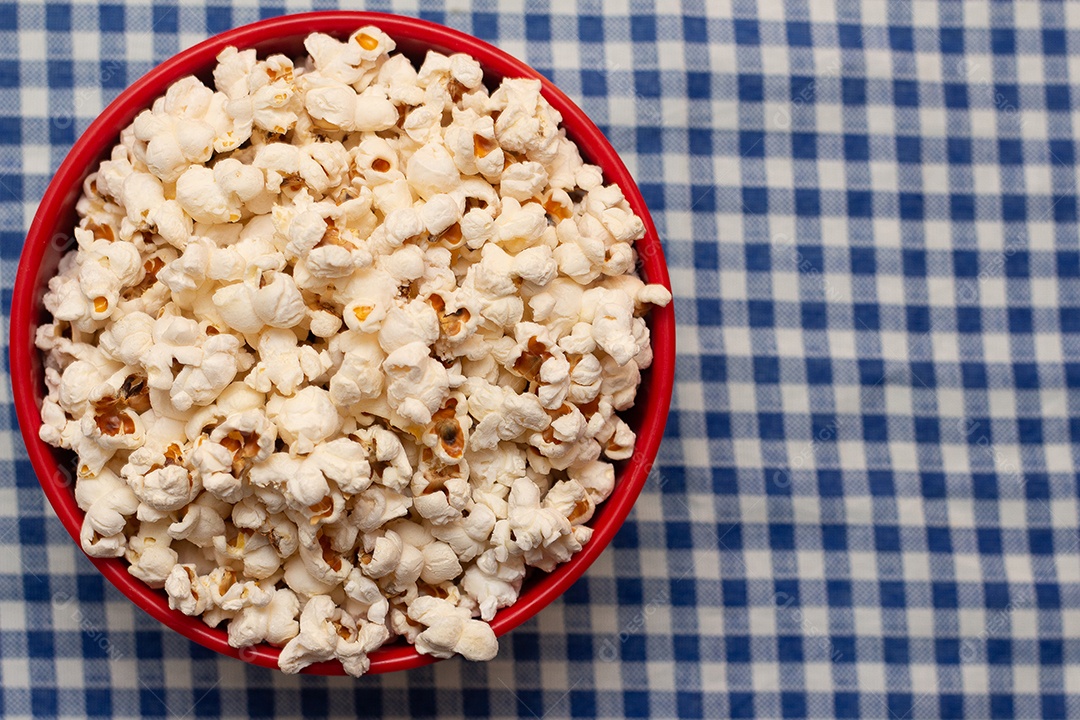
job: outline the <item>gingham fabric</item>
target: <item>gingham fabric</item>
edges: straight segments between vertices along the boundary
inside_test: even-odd
[[[216,656],[156,624],[96,575],[45,504],[15,426],[7,382],[0,431],[0,711],[6,716],[322,717],[327,715],[664,718],[1080,718],[1080,577],[1076,461],[1080,444],[1080,283],[1074,104],[1080,49],[1080,3],[758,1],[565,3],[447,0],[443,3],[371,2],[370,9],[419,14],[491,41],[545,72],[600,123],[639,180],[667,249],[680,328],[676,392],[660,460],[631,517],[609,550],[564,597],[503,639],[499,659],[485,665],[453,660],[419,671],[359,679],[286,676]],[[213,33],[263,17],[311,8],[291,1],[236,4],[0,3],[0,240],[5,318],[22,238],[53,168],[103,105],[156,62]]]

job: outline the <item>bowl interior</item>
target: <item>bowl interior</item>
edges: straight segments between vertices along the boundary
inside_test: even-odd
[[[395,39],[398,49],[418,64],[429,49],[445,53],[466,52],[477,58],[485,70],[485,81],[491,88],[504,77],[538,77],[544,84],[543,95],[562,113],[567,135],[578,143],[584,158],[604,168],[606,182],[618,182],[633,209],[644,220],[648,234],[637,243],[642,277],[670,287],[660,243],[638,188],[613,149],[593,123],[563,93],[529,67],[478,39],[428,22],[378,13],[324,12],[274,18],[226,32],[185,51],[163,63],[123,92],[83,134],[58,170],[41,203],[27,237],[13,294],[10,347],[12,379],[16,409],[28,453],[46,494],[68,532],[77,542],[83,514],[73,500],[73,453],[50,447],[38,439],[40,409],[45,390],[42,359],[32,342],[36,327],[47,319],[41,300],[65,250],[73,246],[72,229],[77,222],[75,207],[85,179],[118,141],[120,130],[176,80],[192,73],[209,84],[216,54],[227,45],[257,49],[261,56],[280,52],[293,57],[304,54],[303,39],[312,32],[323,32],[342,38],[364,24],[376,24]],[[650,470],[664,429],[674,373],[674,317],[671,305],[649,315],[656,361],[644,374],[636,406],[623,416],[639,436],[634,456],[618,468],[616,489],[593,518],[594,536],[582,552],[550,574],[536,573],[527,578],[518,603],[499,612],[491,625],[500,636],[536,613],[575,581],[608,543],[628,513]],[[228,646],[226,633],[168,608],[165,592],[151,589],[127,573],[126,564],[118,559],[90,559],[128,597],[156,618],[190,638],[214,650],[264,666],[276,667],[278,650],[267,645],[239,650]],[[371,673],[416,667],[434,661],[401,641],[372,653]],[[340,662],[312,664],[305,673],[342,674]]]

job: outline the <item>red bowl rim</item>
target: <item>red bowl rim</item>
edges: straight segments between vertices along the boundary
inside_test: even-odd
[[[188,74],[207,71],[222,48],[231,45],[241,48],[272,42],[277,37],[322,32],[337,34],[369,24],[377,25],[392,37],[405,38],[475,57],[485,69],[506,77],[534,77],[542,82],[542,95],[563,115],[563,125],[590,161],[602,168],[607,182],[616,182],[646,227],[646,237],[636,243],[642,272],[649,281],[671,287],[657,232],[637,185],[608,140],[580,108],[546,78],[521,61],[483,41],[459,31],[424,20],[382,13],[334,11],[286,15],[257,22],[220,33],[166,60],[123,91],[82,134],[56,172],[41,201],[26,238],[14,286],[10,320],[10,367],[16,414],[31,463],[56,514],[78,545],[83,515],[50,447],[39,439],[40,406],[32,384],[33,335],[40,311],[35,302],[37,272],[49,248],[59,211],[105,149],[111,147],[135,110],[147,107],[172,82]],[[500,636],[535,615],[573,584],[608,545],[630,511],[651,470],[663,433],[671,398],[675,358],[675,325],[672,305],[650,314],[654,353],[635,454],[620,470],[617,488],[597,516],[591,541],[571,560],[537,579],[515,604],[500,611],[490,624]],[[157,620],[207,648],[263,667],[276,667],[279,650],[266,644],[237,650],[228,644],[226,632],[169,608],[166,596],[129,574],[121,559],[89,559],[119,591]],[[436,661],[407,645],[390,645],[371,654],[371,674],[421,667]],[[315,663],[303,672],[332,675],[344,674],[340,662]]]

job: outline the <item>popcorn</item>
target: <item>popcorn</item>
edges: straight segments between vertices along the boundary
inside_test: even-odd
[[[193,564],[176,564],[163,585],[169,597],[169,605],[171,609],[177,609],[188,615],[202,615],[211,605],[210,591],[205,578],[199,576]]]
[[[328,538],[320,533],[314,535],[311,542],[301,542],[299,549],[299,554],[311,576],[333,587],[342,583],[349,574],[353,567],[351,563],[339,553],[334,551]]]
[[[398,285],[390,274],[378,268],[364,268],[354,272],[347,283],[337,294],[336,301],[343,306],[341,313],[345,324],[349,329],[366,333],[377,332],[386,316],[398,293]]]
[[[466,504],[460,517],[448,523],[431,527],[431,532],[434,537],[447,544],[454,552],[459,562],[468,562],[484,551],[496,521],[495,513],[486,505],[479,503]]]
[[[368,451],[363,444],[351,438],[339,438],[317,446],[305,461],[305,472],[319,473],[329,481],[333,481],[342,492],[354,495],[361,493],[369,487],[372,481],[371,468],[368,459]]]
[[[359,79],[363,71],[358,67],[361,62],[361,49],[358,43],[348,42],[341,42],[330,36],[322,33],[312,33],[305,39],[304,44],[313,64],[320,76],[338,81],[349,86]]]
[[[282,561],[275,547],[265,535],[257,532],[251,534],[240,529],[231,543],[225,534],[216,535],[213,539],[214,552],[220,562],[234,565],[238,562],[242,564],[243,574],[255,580],[264,580],[273,576],[278,572]]]
[[[317,596],[328,594],[334,590],[334,585],[323,582],[311,574],[302,558],[297,554],[293,554],[284,564],[283,580],[288,587],[303,599],[310,599]]]
[[[515,253],[535,245],[548,227],[544,208],[537,203],[529,202],[522,204],[512,197],[503,196],[501,204],[501,212],[495,220],[495,242],[509,252]]]
[[[559,134],[558,126],[562,118],[540,94],[541,84],[539,80],[527,79],[506,79],[491,96],[487,110],[500,112],[494,126],[503,148],[512,152],[526,155],[531,161],[550,162],[555,156]]]
[[[202,436],[196,440],[191,455],[191,463],[195,477],[199,478],[207,491],[225,502],[237,503],[244,496],[243,478],[252,465],[264,460],[272,453],[278,429],[260,410],[249,410],[231,415],[214,429],[209,436]]]
[[[332,437],[341,427],[341,418],[328,392],[316,386],[309,385],[287,399],[277,394],[267,401],[267,414],[276,425],[281,437],[298,453],[310,453],[317,444]]]
[[[384,388],[384,379],[381,367],[386,355],[379,343],[377,335],[356,331],[343,333],[334,337],[330,344],[332,352],[342,354],[337,370],[330,379],[329,390],[331,399],[338,408],[351,408],[365,400],[372,400],[381,396]]]
[[[282,135],[288,132],[297,122],[298,98],[295,93],[294,80],[294,68],[291,60],[282,55],[275,55],[262,62],[256,64],[256,70],[250,76],[249,88],[251,97],[252,121],[255,126],[271,133]]]
[[[211,223],[236,222],[241,218],[241,202],[234,193],[227,194],[217,181],[218,170],[200,166],[191,166],[180,175],[176,182],[176,199],[183,210],[197,222]],[[258,169],[250,168],[260,175]]]
[[[429,200],[437,194],[451,192],[461,183],[460,174],[452,157],[444,146],[437,142],[429,142],[412,154],[407,163],[406,177],[412,189],[424,200]]]
[[[124,477],[135,492],[141,503],[163,513],[179,510],[193,501],[202,489],[201,483],[184,464],[184,448],[178,443],[174,442],[163,448],[147,444],[132,451],[122,471]]]
[[[497,550],[488,550],[472,565],[465,571],[460,585],[465,593],[478,604],[481,619],[491,621],[499,608],[512,605],[518,598],[522,581],[526,571],[525,564],[521,556],[507,557],[501,562],[496,559]]]
[[[382,485],[374,485],[354,497],[355,507],[353,514],[361,532],[372,532],[392,520],[407,514],[412,504],[412,498]]]
[[[429,355],[429,347],[422,342],[417,341],[401,346],[388,355],[382,365],[387,378],[387,397],[392,409],[406,421],[422,426],[431,422],[432,414],[440,407],[449,389],[449,379],[445,368]]]
[[[544,189],[548,184],[548,173],[542,164],[534,161],[512,163],[503,170],[500,179],[500,190],[505,197],[510,197],[520,202],[524,202],[540,196]]]
[[[508,521],[517,545],[523,551],[531,550],[541,545],[547,546],[572,530],[569,520],[561,513],[541,505],[540,490],[530,478],[520,478],[514,482],[510,492]]]
[[[389,603],[377,583],[362,574],[360,569],[353,567],[344,586],[344,590],[346,597],[346,608],[353,617],[365,618],[370,622],[382,625],[386,623],[386,617],[389,610]]]
[[[467,462],[463,460],[457,462],[443,463],[430,449],[421,452],[421,460],[411,485],[413,500],[413,506],[419,515],[435,525],[445,524],[461,517],[461,513],[469,499],[469,471]]]
[[[455,653],[474,661],[491,660],[497,652],[498,646],[493,630],[487,623],[472,619],[468,609],[455,606],[446,600],[428,596],[417,597],[409,607],[408,618],[426,625],[426,629],[414,641],[419,652],[437,657],[450,657]]]
[[[268,604],[271,597],[271,592],[263,588],[255,581],[238,581],[234,570],[226,567],[217,567],[206,576],[205,583],[210,592],[210,599],[213,605],[223,611],[230,613],[238,611],[251,606],[262,606]]]
[[[653,360],[647,313],[672,301],[669,289],[637,278],[634,244],[646,231],[620,189],[582,159],[536,80],[508,79],[489,90],[479,63],[466,55],[429,52],[417,68],[377,27],[367,26],[343,40],[313,32],[298,58],[227,48],[219,53],[211,87],[192,76],[180,80],[121,132],[119,144],[84,181],[73,250],[63,257],[42,301],[51,317],[34,338],[46,357],[41,439],[77,454],[76,501],[85,513],[79,541],[89,556],[124,558],[132,575],[167,594],[171,607],[226,629],[233,648],[266,643],[280,648],[279,667],[291,674],[314,662],[338,660],[351,675],[365,673],[373,650],[399,636],[427,655],[490,659],[498,649],[489,621],[517,600],[529,567],[549,572],[591,541],[590,519],[615,488],[614,462],[632,457],[636,433],[619,413],[633,405],[642,374]]]
[[[349,675],[359,676],[365,673],[371,664],[367,654],[383,644],[388,638],[389,632],[385,626],[357,620],[343,610],[328,595],[318,595],[309,599],[300,616],[299,633],[286,644],[282,651],[279,666],[287,673],[294,673],[314,662],[337,658],[341,660]]]
[[[146,110],[136,117],[133,127],[137,139],[147,143],[144,153],[146,167],[163,182],[175,182],[184,169],[195,163],[202,163],[209,160],[214,150],[214,128],[205,122],[191,118],[182,118],[175,115]],[[202,84],[190,76],[172,87],[194,93],[196,87]]]
[[[313,380],[330,368],[330,358],[324,353],[320,353],[309,345],[298,346],[296,336],[291,330],[275,329],[266,330],[260,335],[257,346],[261,360],[251,369],[245,379],[245,383],[259,392],[266,393],[274,389],[282,395],[293,395],[303,382]]]
[[[157,522],[142,522],[136,535],[129,539],[125,557],[130,564],[129,572],[152,587],[158,588],[163,587],[178,559],[177,552],[169,547],[172,538],[167,535],[168,520]]]
[[[264,275],[260,280],[258,289],[253,292],[251,305],[256,316],[267,325],[278,328],[292,328],[301,322],[306,316],[306,309],[300,291],[291,275],[282,272],[270,271],[269,276]]]
[[[175,540],[186,540],[199,547],[208,547],[212,545],[214,537],[224,535],[226,530],[225,522],[217,506],[217,498],[212,494],[207,492],[201,494],[192,502],[183,507],[177,520],[170,525],[167,532]]]
[[[546,572],[551,572],[559,564],[565,562],[582,549],[591,537],[592,529],[583,525],[575,525],[570,533],[562,536],[557,540],[548,545],[536,547],[524,553],[523,558],[528,565],[538,568]]]
[[[244,647],[263,642],[281,646],[299,634],[299,624],[296,619],[300,611],[299,602],[295,594],[286,588],[279,588],[274,590],[267,604],[260,606],[249,606],[239,611],[228,627],[229,644],[234,647]]]
[[[233,335],[218,334],[209,337],[203,342],[201,356],[197,363],[187,364],[175,377],[170,396],[175,407],[184,410],[194,405],[208,405],[232,382],[238,369],[238,353],[241,342]]]
[[[503,172],[505,164],[505,155],[496,138],[494,121],[489,116],[482,116],[470,109],[462,110],[454,107],[453,112],[454,121],[446,131],[445,139],[448,149],[452,153],[455,164],[463,175],[481,175],[490,182],[497,182]]]
[[[128,518],[135,513],[139,503],[137,496],[115,473],[104,468],[100,473],[92,476],[81,477],[76,484],[76,499],[79,507],[86,512],[80,534],[82,549],[92,557],[120,557],[126,551],[127,538],[122,534]]]

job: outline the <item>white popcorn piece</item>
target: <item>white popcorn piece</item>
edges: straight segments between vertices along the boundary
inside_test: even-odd
[[[482,107],[466,107],[462,102],[462,106],[454,105],[450,108],[453,120],[445,130],[444,139],[447,147],[454,156],[454,161],[464,175],[482,175],[488,182],[497,183],[507,159],[495,136],[495,122],[489,115],[485,114]]]
[[[598,504],[608,498],[614,488],[615,480],[614,467],[609,463],[596,460],[572,466],[568,470],[568,477],[572,480],[577,482],[586,490],[594,505]]]
[[[363,444],[351,438],[343,437],[318,445],[307,458],[304,463],[304,472],[316,472],[335,483],[342,492],[352,495],[361,493],[369,487],[372,481],[371,467],[368,460],[368,451]]]
[[[472,619],[470,612],[443,599],[429,596],[423,596],[417,598],[409,607],[408,615],[410,619],[423,624],[427,628],[416,637],[415,644],[419,652],[437,657],[449,657],[456,653],[470,660],[478,661],[489,660],[498,652],[498,643],[493,631],[487,623]]]
[[[346,597],[346,609],[353,617],[365,619],[369,622],[384,626],[389,610],[389,602],[376,582],[364,575],[359,569],[354,567],[350,572],[348,578],[343,587]]]
[[[169,547],[172,539],[167,533],[168,521],[155,522],[157,523],[142,522],[136,535],[129,539],[125,556],[130,564],[129,572],[152,587],[158,588],[163,587],[178,559],[177,553]]]
[[[120,557],[126,549],[127,539],[123,534],[127,518],[135,514],[139,501],[128,485],[109,469],[103,469],[95,475],[80,477],[76,485],[76,499],[80,508],[86,512],[80,534],[82,549],[92,557]]]
[[[633,405],[637,389],[640,383],[640,371],[636,362],[629,362],[624,365],[619,365],[616,359],[610,356],[605,356],[601,361],[602,371],[601,394],[608,397],[614,410],[623,410]]]
[[[621,418],[616,418],[614,431],[603,447],[604,455],[612,460],[624,460],[629,458],[633,453],[636,436],[632,429]]]
[[[249,76],[256,66],[257,60],[256,51],[252,49],[239,51],[234,47],[230,46],[222,50],[216,58],[217,64],[213,71],[214,82],[217,89],[231,99],[238,99],[248,94]]]
[[[529,202],[522,204],[511,197],[503,197],[501,204],[501,212],[495,220],[495,236],[493,240],[509,252],[516,253],[533,246],[537,244],[548,227],[544,208],[539,203]]]
[[[497,518],[493,510],[485,504],[473,503],[465,506],[461,517],[449,523],[432,526],[431,531],[434,537],[449,545],[460,562],[468,562],[485,550]]]
[[[469,500],[469,470],[467,461],[461,460],[456,462],[446,463],[437,458],[431,450],[425,449],[421,454],[421,460],[412,481],[413,507],[419,515],[435,525],[446,524],[462,517],[462,512]]]
[[[422,199],[429,200],[439,194],[453,192],[461,183],[460,174],[449,152],[441,143],[429,142],[412,154],[406,164],[406,177],[411,187]]]
[[[281,565],[281,559],[275,546],[265,534],[238,529],[234,537],[230,539],[228,532],[214,536],[212,543],[217,562],[223,565],[242,567],[243,575],[257,581],[266,579],[276,575]]]
[[[97,357],[84,360],[74,360],[63,371],[56,386],[56,400],[63,410],[74,415],[83,415],[90,406],[90,395],[93,389],[105,382],[116,368],[114,364],[109,364],[104,358]]]
[[[304,102],[306,110],[318,127],[325,129],[352,131],[356,129],[355,120],[357,105],[357,93],[349,84],[327,77],[315,77],[309,76],[304,78],[305,82]]]
[[[349,329],[369,333],[378,331],[398,293],[398,286],[394,278],[383,270],[376,268],[363,268],[354,272],[347,285],[339,291],[335,300],[343,306],[342,315],[344,323]]]
[[[429,355],[429,347],[421,342],[412,342],[396,349],[386,357],[383,366],[387,379],[387,397],[391,407],[406,421],[415,425],[424,426],[431,422],[432,415],[442,404],[449,390],[449,380],[445,367]]]
[[[257,347],[259,352],[260,361],[250,370],[244,381],[252,388],[265,394],[273,390],[285,396],[292,395],[306,381],[310,381],[321,375],[329,369],[330,363],[329,357],[317,351],[310,345],[299,345],[296,335],[290,330],[274,328],[265,330],[260,334]]]
[[[470,414],[477,422],[470,435],[469,445],[474,451],[492,448],[501,440],[515,440],[528,430],[541,431],[547,428],[551,420],[537,396],[530,393],[520,395],[486,382],[469,380],[466,384]]]
[[[395,572],[402,566],[402,556],[405,550],[405,545],[399,535],[391,530],[387,530],[384,534],[375,538],[371,544],[371,549],[359,558],[358,568],[367,576],[376,579],[382,578]],[[419,577],[419,566],[416,573]],[[422,555],[419,559],[422,565]]]
[[[506,79],[491,96],[487,109],[500,112],[495,125],[496,133],[503,148],[515,153],[524,154],[531,160],[548,163],[555,157],[559,135],[560,114],[550,106],[540,93],[541,85],[539,80],[527,79]]]
[[[453,549],[445,543],[436,541],[428,527],[406,519],[395,520],[388,525],[388,531],[396,534],[402,541],[402,560],[395,574],[396,581],[404,584],[415,583],[417,579],[431,586],[435,586],[457,578],[461,573],[461,564]],[[420,555],[420,567],[416,569],[409,565],[409,571],[402,570],[402,563],[408,564],[410,557],[415,561],[417,551]]]
[[[510,492],[508,519],[515,538],[514,542],[523,552],[544,545],[548,545],[571,531],[571,522],[557,510],[543,507],[541,503],[540,490],[533,481],[527,478],[520,478],[514,482]]]
[[[221,514],[218,506],[220,502],[212,493],[202,493],[195,500],[184,507],[178,519],[169,526],[167,534],[175,540],[185,540],[199,547],[210,547],[215,536],[224,535],[226,530],[225,521]]]
[[[267,414],[276,423],[279,435],[298,453],[310,453],[316,445],[330,438],[340,429],[342,420],[328,392],[318,387],[309,385],[288,398],[276,394],[267,401]]]
[[[206,583],[205,577],[199,576],[196,567],[191,564],[177,564],[172,569],[164,584],[165,589],[169,598],[169,605],[171,609],[177,609],[188,615],[201,615],[208,609],[211,604],[210,590]]]
[[[551,248],[541,245],[522,250],[513,258],[511,274],[524,280],[540,286],[545,286],[557,276],[558,267],[553,258]]]
[[[234,647],[245,647],[264,642],[281,647],[299,633],[299,624],[296,617],[300,614],[299,600],[293,592],[286,588],[277,588],[272,593],[270,600],[263,606],[248,606],[239,611],[229,624],[228,629],[229,644]]]
[[[351,130],[362,132],[376,132],[386,130],[394,126],[398,119],[398,112],[396,106],[389,100],[384,92],[375,88],[368,88],[356,96],[355,108]]]
[[[321,533],[317,533],[312,536],[312,542],[302,541],[299,547],[299,555],[311,576],[328,585],[334,587],[342,583],[353,569],[353,565],[344,557],[332,547],[330,539]]]
[[[254,581],[243,581],[238,579],[235,571],[225,567],[218,567],[211,571],[205,578],[205,586],[209,589],[211,603],[217,608],[228,613],[234,613],[248,607],[254,606],[258,607],[267,605],[272,597],[272,591],[264,588]]]
[[[555,483],[544,496],[542,505],[546,508],[554,509],[567,518],[574,525],[584,524],[590,520],[595,510],[595,504],[587,489],[575,480],[566,480]]]
[[[500,561],[495,558],[499,551],[493,549],[487,551],[465,570],[461,583],[462,590],[478,604],[481,619],[488,621],[493,619],[498,609],[512,605],[518,599],[521,585],[526,571],[525,564],[521,556],[505,557]]]
[[[232,414],[215,428],[209,436],[202,436],[196,440],[191,453],[192,468],[206,490],[223,501],[233,503],[239,502],[245,494],[242,478],[251,466],[266,459],[272,452],[277,435],[277,429],[261,410],[250,410]]]
[[[151,508],[165,513],[179,510],[193,501],[202,489],[201,482],[184,463],[184,450],[180,444],[174,442],[163,448],[148,444],[132,451],[122,473],[140,501]]]
[[[500,179],[500,191],[504,197],[510,197],[520,202],[524,202],[539,197],[548,183],[548,175],[544,166],[540,163],[532,161],[512,163],[502,171]]]
[[[434,308],[422,301],[411,301],[403,307],[392,306],[380,328],[378,336],[379,345],[386,354],[390,355],[397,350],[413,343],[420,343],[426,347],[432,345],[439,338],[440,330],[439,319]]]
[[[283,55],[272,55],[264,61],[257,63],[255,71],[250,76],[249,88],[251,99],[252,119],[254,126],[275,134],[284,135],[297,124],[299,104],[294,85],[294,68],[291,60]]]
[[[548,545],[537,547],[525,552],[523,556],[526,563],[547,572],[552,572],[557,565],[567,561],[575,554],[581,550],[591,537],[593,529],[584,525],[575,525],[571,532]]]
[[[299,324],[306,316],[306,308],[301,294],[292,276],[282,272],[271,271],[268,277],[264,276],[260,282],[260,287],[253,293],[251,305],[256,315],[267,325],[278,328],[291,328]]]
[[[320,33],[312,33],[305,38],[304,45],[319,75],[350,85],[359,79],[362,71],[359,67],[362,59],[361,55],[362,49],[358,42],[341,42],[330,36]]]
[[[212,302],[223,321],[228,327],[240,333],[253,334],[264,328],[265,322],[254,309],[254,296],[255,290],[249,282],[238,282],[222,286],[213,293]]]
[[[342,354],[341,360],[330,380],[329,389],[331,399],[338,408],[350,408],[365,400],[373,400],[381,396],[384,386],[384,380],[381,366],[386,356],[379,343],[375,334],[358,331],[348,331],[333,338],[331,345],[332,352]]]
[[[334,590],[334,586],[321,581],[311,574],[303,560],[298,554],[294,554],[284,562],[284,569],[283,580],[290,589],[303,599],[307,599],[320,595],[328,594]]]
[[[370,487],[356,496],[354,514],[358,527],[362,532],[369,533],[374,531],[396,518],[402,517],[408,513],[412,503],[412,498],[397,491],[377,484]]]
[[[228,334],[217,334],[206,338],[202,343],[201,357],[197,363],[186,364],[174,378],[174,383],[170,390],[170,396],[174,406],[181,410],[185,410],[193,406],[204,406],[212,403],[223,390],[233,381],[238,369],[238,357],[240,342],[235,336]]]
[[[216,170],[201,166],[189,166],[176,181],[176,199],[183,210],[197,222],[211,223],[235,222],[241,219],[240,202],[234,195],[230,198],[216,180]],[[252,168],[258,174],[258,169]]]
[[[198,117],[183,117],[179,113],[161,112],[146,110],[137,116],[133,124],[135,138],[146,143],[143,159],[149,171],[164,182],[175,182],[184,169],[194,164],[203,163],[209,160],[214,150],[215,128]],[[174,98],[166,97],[166,106],[170,99],[198,105],[207,110],[213,93],[195,78],[190,76],[171,86],[169,92]]]
[[[388,640],[389,632],[385,626],[357,620],[343,610],[328,595],[315,595],[305,604],[299,620],[299,633],[286,644],[281,653],[279,664],[285,673],[296,673],[311,663],[336,658],[341,660],[349,675],[359,676],[365,673],[371,665],[367,654]]]

